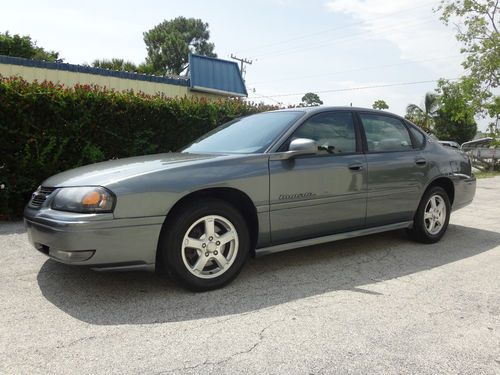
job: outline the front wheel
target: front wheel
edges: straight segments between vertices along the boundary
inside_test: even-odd
[[[184,206],[176,212],[162,235],[160,242],[161,259],[164,267],[173,280],[182,286],[194,291],[202,291],[214,289],[224,286],[235,278],[240,271],[249,253],[250,247],[249,231],[246,223],[240,212],[231,205],[224,201],[216,199],[197,200]]]
[[[436,186],[429,189],[423,196],[418,209],[415,215],[413,227],[409,232],[410,236],[417,241],[424,243],[434,243],[439,241],[445,233],[449,222],[451,209],[449,198],[445,190],[440,187]]]

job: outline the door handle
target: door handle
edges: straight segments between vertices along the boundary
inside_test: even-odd
[[[415,162],[417,165],[421,165],[422,166],[426,165],[427,162],[426,159],[422,158],[419,158],[415,160]]]
[[[354,163],[356,164],[352,164],[348,166],[349,169],[353,171],[359,171],[363,169],[363,164],[359,163]]]

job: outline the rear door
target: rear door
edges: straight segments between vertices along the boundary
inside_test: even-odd
[[[423,183],[426,179],[428,164],[420,148],[416,147],[408,128],[404,122],[398,118],[389,115],[370,112],[365,113],[361,112],[358,115],[364,131],[363,135],[368,166],[367,175],[367,183],[368,193],[366,223],[367,227],[377,226],[412,220],[415,211],[418,206]]]
[[[287,151],[290,141],[295,138],[307,138],[316,141],[320,149],[316,155],[298,157],[290,160],[270,160],[270,218],[272,243],[280,243],[309,238],[362,228],[365,222],[366,200],[366,162],[361,146],[361,136],[354,121],[352,111],[333,111],[318,114],[306,120],[282,146],[279,151]]]

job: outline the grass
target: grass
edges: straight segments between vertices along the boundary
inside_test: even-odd
[[[489,178],[493,177],[500,176],[500,171],[480,171],[476,173],[475,174],[476,178]]]

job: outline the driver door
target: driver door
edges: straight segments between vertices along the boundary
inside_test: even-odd
[[[304,122],[279,150],[286,152],[291,141],[296,138],[306,138],[314,140],[319,147],[316,155],[301,156],[287,160],[270,160],[270,209],[271,241],[275,244],[328,235],[362,228],[365,224],[367,197],[367,187],[366,178],[367,168],[365,155],[362,153],[359,132],[353,120],[351,111],[333,111],[315,115]]]

